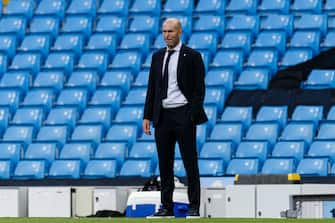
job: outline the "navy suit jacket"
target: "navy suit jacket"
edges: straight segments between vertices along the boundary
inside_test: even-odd
[[[188,47],[183,44],[180,50],[177,71],[177,77],[178,87],[186,98],[191,107],[191,114],[190,118],[195,125],[203,123],[207,121],[207,117],[203,107],[203,103],[205,95],[205,81],[204,83],[205,69],[200,53]],[[162,72],[164,57],[167,48],[162,48],[153,54],[149,75],[149,78],[147,92],[144,110],[144,118],[152,121],[155,127],[158,122],[161,108],[160,89],[162,78]]]

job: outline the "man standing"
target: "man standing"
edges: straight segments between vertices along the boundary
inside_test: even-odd
[[[175,145],[177,141],[178,143],[188,179],[188,188],[189,210],[186,217],[199,217],[200,195],[200,185],[196,143],[196,125],[206,122],[207,118],[203,108],[203,104],[205,93],[205,85],[204,81],[205,71],[203,62],[200,53],[182,44],[180,39],[182,34],[182,29],[180,21],[174,18],[170,18],[165,20],[162,27],[164,40],[167,47],[159,50],[153,54],[151,65],[146,99],[144,111],[143,126],[143,130],[145,134],[151,134],[150,129],[150,124],[152,121],[155,128],[155,139],[157,148],[161,181],[161,198],[162,208],[151,217],[174,217],[173,204],[174,174],[173,169],[174,163]]]

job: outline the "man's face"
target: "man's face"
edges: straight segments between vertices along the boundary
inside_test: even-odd
[[[173,48],[179,43],[181,34],[181,30],[177,28],[177,26],[175,23],[171,22],[167,22],[163,24],[163,37],[166,44],[168,48]]]

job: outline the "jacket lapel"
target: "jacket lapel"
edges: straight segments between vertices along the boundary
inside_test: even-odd
[[[164,50],[161,51],[159,55],[159,62],[160,60],[159,67],[159,73],[158,78],[160,84],[162,80],[163,70],[162,72],[163,68],[164,60],[165,51],[166,51],[164,47]]]

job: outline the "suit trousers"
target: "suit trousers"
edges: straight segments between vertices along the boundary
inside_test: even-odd
[[[188,188],[187,190],[189,202],[189,207],[198,210],[200,205],[200,185],[196,143],[196,126],[192,123],[190,114],[191,110],[189,105],[176,108],[167,108],[169,109],[162,108],[158,123],[155,128],[155,137],[158,154],[161,183],[161,202],[164,208],[172,210],[173,208],[174,175],[173,167],[174,169],[175,144],[178,142],[188,181]]]

